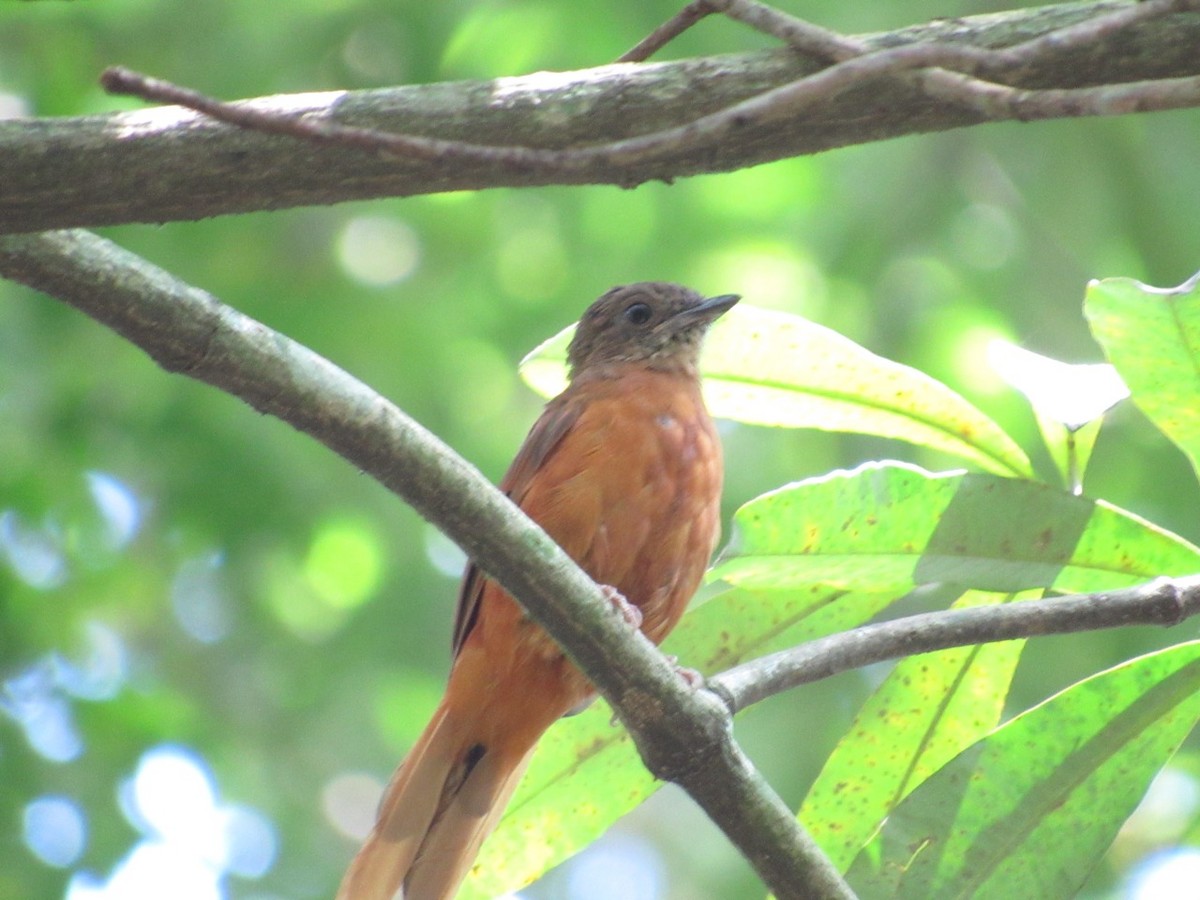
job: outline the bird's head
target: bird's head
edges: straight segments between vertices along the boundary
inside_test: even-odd
[[[657,370],[695,373],[702,339],[709,325],[738,302],[740,296],[731,294],[707,298],[688,288],[673,283],[643,282],[612,288],[595,301],[582,316],[568,350],[568,360],[572,379],[588,370],[603,368],[613,364],[637,362]]]

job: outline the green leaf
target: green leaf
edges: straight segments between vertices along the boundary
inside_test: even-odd
[[[911,790],[998,723],[1024,641],[1010,641],[953,649],[906,658],[899,663],[859,711],[852,726],[831,754],[803,803],[799,815],[806,828],[838,868],[844,871],[891,811]],[[1001,602],[1009,597],[970,591],[954,605],[962,607]]]
[[[919,787],[892,812],[878,837],[859,855],[847,875],[861,898],[954,898],[1073,897],[1153,778],[1200,718],[1200,643],[1191,642],[1133,660],[1075,685],[1006,724],[964,752]]]
[[[1062,484],[1074,493],[1082,493],[1084,475],[1104,419],[1096,419],[1072,431],[1058,423],[1049,421],[1045,415],[1035,410],[1035,416],[1049,452],[1062,478]]]
[[[1132,392],[1132,400],[1172,440],[1187,454],[1195,470],[1200,473],[1200,402],[1200,275],[1175,289],[1157,289],[1131,279],[1115,278],[1089,283],[1083,309],[1095,337]]]
[[[735,513],[736,534],[710,575],[747,588],[798,588],[818,582],[856,591],[901,591],[915,584],[950,583],[966,588],[1010,592],[1040,587],[1065,592],[1085,592],[1126,587],[1157,577],[1189,574],[1200,570],[1200,550],[1167,531],[1113,506],[1037,483],[980,474],[953,473],[933,474],[904,463],[870,463],[854,469],[796,483],[753,499]]]
[[[462,900],[481,900],[518,889],[596,839],[606,829],[656,791],[660,785],[643,766],[625,730],[616,724],[610,706],[599,700],[589,710],[556,724],[539,743],[529,768],[499,826],[484,845],[462,891]],[[707,674],[773,650],[851,628],[871,618],[894,598],[884,595],[855,595],[831,588],[813,588],[805,591],[775,592],[726,591],[689,612],[664,645],[664,650],[678,656],[681,663]]]
[[[658,789],[654,777],[644,768],[626,731],[615,723],[611,707],[599,700],[589,710],[556,725],[540,740],[526,775],[494,833],[487,838],[458,896],[464,900],[489,900],[523,887],[594,840],[616,820]]]
[[[952,390],[922,372],[875,355],[836,332],[795,315],[739,304],[714,325],[701,358],[706,400],[713,415],[750,424],[854,432],[902,440],[959,456],[991,472],[1027,476],[1031,470],[1026,455],[996,423]],[[558,393],[566,385],[565,366],[566,351],[573,329],[567,329],[536,348],[521,364],[522,375],[533,388],[548,397]]]

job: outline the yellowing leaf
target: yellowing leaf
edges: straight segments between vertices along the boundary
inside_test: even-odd
[[[1031,467],[1025,454],[997,424],[950,388],[917,370],[880,357],[838,333],[796,315],[742,304],[734,308],[712,327],[701,362],[706,400],[713,415],[751,424],[861,433],[897,439],[959,456],[987,470],[1010,475],[1028,475]],[[572,329],[567,329],[536,348],[521,364],[522,375],[535,390],[551,397],[566,385],[565,360]]]

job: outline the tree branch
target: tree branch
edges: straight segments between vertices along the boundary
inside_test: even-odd
[[[675,15],[628,51],[619,57],[615,62],[643,62],[675,38],[704,18],[717,11],[708,0],[693,0]]]
[[[297,118],[310,125],[395,132],[397,144],[386,153],[310,144],[221,124],[171,107],[83,118],[0,122],[0,156],[6,163],[0,184],[0,232],[34,231],[54,227],[181,219],[354,199],[500,186],[602,183],[630,186],[649,180],[723,171],[840,146],[993,121],[1157,109],[1200,102],[1200,63],[1200,13],[1161,11],[1189,4],[1152,0],[1145,4],[1106,0],[932,23],[887,34],[830,42],[822,30],[794,40],[844,55],[859,44],[875,52],[828,67],[828,57],[787,50],[643,65],[617,65],[576,72],[379,90],[260,98],[239,105],[244,109]],[[979,51],[1027,45],[1023,60],[1006,71],[1007,93],[983,90],[961,76],[948,82],[936,71],[916,78],[907,69],[983,57]],[[1088,40],[1050,38],[1030,52],[1028,42],[1075,26]],[[1113,13],[1126,28],[1097,29],[1085,23]],[[468,143],[489,152],[462,153],[438,142]],[[1159,18],[1134,22],[1143,6],[1161,13]],[[1118,99],[1097,94],[1122,84]],[[992,65],[1004,69],[1003,57],[991,53]],[[745,6],[726,0],[712,6]],[[1030,97],[1028,91],[1061,92]]]
[[[709,678],[705,686],[724,699],[732,714],[775,694],[844,671],[876,663],[949,648],[1053,634],[1063,634],[1143,624],[1171,626],[1200,613],[1200,575],[1176,580],[1162,579],[1120,591],[1059,597],[935,612],[864,626],[756,659]]]
[[[842,61],[869,51],[869,45],[789,15],[756,0],[695,0],[621,57],[619,61],[642,61],[663,47],[670,41],[708,15],[718,12],[765,34],[771,35],[791,47],[815,59],[835,62]]]
[[[388,487],[458,543],[484,570],[512,593],[567,651],[623,718],[653,774],[682,785],[729,837],[778,897],[853,898],[841,877],[796,821],[794,814],[767,785],[733,739],[731,717],[722,702],[710,692],[692,689],[641,632],[631,631],[594,584],[553,541],[474,468],[398,408],[320,356],[107,241],[84,231],[0,237],[0,273],[67,302],[141,347],[163,368],[209,383],[309,434]]]

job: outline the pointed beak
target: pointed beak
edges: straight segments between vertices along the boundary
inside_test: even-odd
[[[699,304],[684,311],[679,315],[690,317],[697,317],[712,321],[718,318],[731,308],[741,299],[740,295],[732,294],[726,294],[705,299]]]

